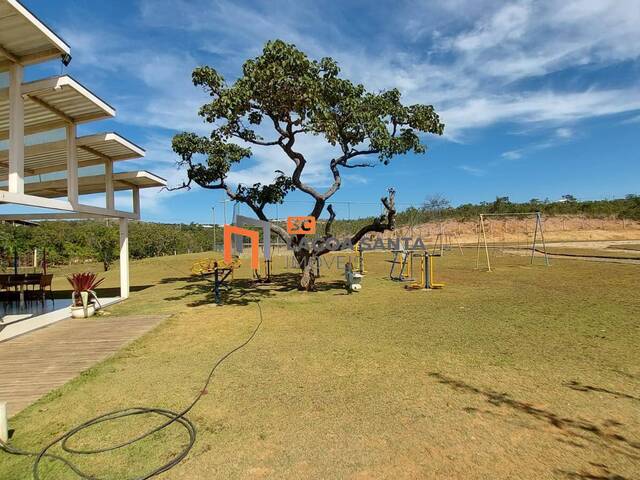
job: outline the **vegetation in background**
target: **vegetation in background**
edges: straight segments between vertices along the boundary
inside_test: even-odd
[[[97,221],[77,221],[71,222],[56,221],[52,222],[42,222],[36,227],[7,224],[0,224],[0,268],[5,269],[12,265],[14,248],[23,262],[31,266],[34,249],[38,249],[40,261],[46,248],[48,265],[58,265],[80,263],[95,261],[102,263],[105,272],[118,257],[119,245],[119,232],[117,222],[108,223]],[[194,224],[166,224],[139,222],[131,222],[129,229],[130,256],[135,259],[213,250],[213,229]],[[218,242],[222,240],[222,230],[217,228]]]
[[[630,194],[624,198],[607,200],[597,200],[577,201],[573,195],[564,195],[561,201],[555,201],[535,199],[520,203],[510,201],[509,197],[498,197],[492,202],[481,202],[477,204],[464,204],[453,208],[447,199],[439,195],[428,197],[421,207],[410,207],[396,214],[396,226],[413,226],[429,222],[438,221],[447,219],[458,220],[476,220],[481,213],[519,213],[541,211],[545,216],[566,215],[577,215],[594,218],[622,218],[632,220],[640,220],[640,195]],[[337,220],[334,224],[334,231],[339,232],[350,232],[359,228],[371,219]]]
[[[119,241],[117,224],[94,221],[70,222],[41,222],[38,227],[30,227],[0,223],[0,268],[5,269],[12,265],[13,251],[17,248],[20,258],[29,259],[35,248],[39,249],[41,259],[42,253],[46,247],[48,264],[53,265],[80,263],[94,261],[102,263],[105,272],[118,257]],[[453,207],[446,198],[437,195],[427,198],[421,208],[411,207],[397,213],[397,227],[415,226],[427,222],[446,219],[475,220],[480,213],[507,213],[540,211],[549,216],[569,214],[590,217],[614,217],[640,221],[640,195],[629,195],[621,199],[588,201],[566,200],[553,202],[534,199],[523,203],[515,203],[504,197],[497,198],[494,202],[484,202]],[[209,226],[205,227],[198,224],[167,224],[140,222],[130,222],[130,254],[133,259],[138,259],[213,250],[214,230]],[[371,217],[353,220],[334,220],[333,231],[335,236],[340,237],[351,234],[370,223]],[[217,243],[219,247],[222,243],[222,227],[216,227]],[[574,198],[567,194],[564,198]]]

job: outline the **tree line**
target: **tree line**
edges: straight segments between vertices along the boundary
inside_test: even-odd
[[[0,268],[6,269],[13,264],[14,253],[26,262],[37,248],[41,259],[45,249],[49,266],[96,261],[101,262],[106,270],[117,260],[119,252],[119,232],[117,222],[91,221],[46,221],[34,226],[16,225],[9,223],[0,223]],[[397,227],[410,226],[444,219],[475,220],[480,213],[519,213],[539,211],[548,216],[561,215],[579,215],[587,217],[610,217],[640,220],[640,195],[628,195],[624,198],[608,200],[579,201],[570,195],[565,195],[561,201],[553,201],[533,199],[522,203],[513,202],[507,197],[498,197],[492,202],[484,202],[453,207],[446,198],[436,195],[428,198],[420,207],[411,207],[397,213]],[[170,224],[139,222],[130,222],[129,233],[130,256],[134,259],[198,252],[212,251],[214,243],[214,228],[197,224]],[[333,231],[336,237],[346,236],[371,222],[371,217],[354,220],[335,220]],[[223,230],[219,225],[215,230],[218,248],[222,246]]]
[[[119,256],[119,231],[117,222],[93,221],[46,221],[34,226],[6,223],[0,225],[0,266],[4,269],[13,264],[14,252],[25,262],[29,262],[34,250],[38,249],[40,258],[46,253],[48,265],[58,265],[89,262],[94,261],[101,262],[106,271]],[[136,259],[213,250],[214,229],[197,224],[169,224],[138,222],[130,222],[129,231],[129,246],[131,258]],[[222,228],[216,228],[218,243],[222,242]]]
[[[567,215],[576,215],[593,218],[616,218],[634,220],[640,220],[640,195],[631,194],[622,198],[607,200],[590,200],[582,201],[578,200],[572,195],[564,195],[560,201],[541,200],[535,198],[525,202],[513,202],[507,197],[498,197],[492,202],[469,203],[454,207],[450,203],[446,198],[440,195],[435,195],[427,198],[423,204],[417,207],[410,207],[397,213],[396,220],[397,226],[414,226],[425,223],[450,219],[455,220],[476,220],[481,213],[515,213],[540,212],[546,216]],[[371,220],[371,218],[351,220],[335,220],[334,229],[337,237],[342,233],[346,234],[356,230]]]

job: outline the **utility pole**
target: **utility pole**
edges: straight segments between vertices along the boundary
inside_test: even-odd
[[[223,205],[223,213],[224,225],[227,225],[227,215],[226,208],[227,200],[224,200],[222,201]]]

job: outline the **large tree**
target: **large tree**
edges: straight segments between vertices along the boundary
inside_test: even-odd
[[[400,92],[396,89],[375,93],[369,92],[361,85],[340,77],[337,63],[332,59],[311,60],[293,45],[277,40],[266,43],[261,55],[244,63],[241,76],[232,84],[227,84],[220,73],[208,66],[196,68],[193,72],[193,85],[203,87],[212,100],[200,108],[199,115],[212,125],[211,134],[207,137],[187,132],[176,135],[173,140],[173,149],[180,157],[179,165],[186,168],[188,180],[178,188],[188,188],[194,183],[205,189],[223,190],[230,199],[247,205],[260,220],[268,220],[264,211],[267,204],[282,203],[289,191],[298,190],[310,196],[314,204],[309,214],[317,219],[327,209],[329,218],[322,236],[316,239],[311,248],[302,235],[290,236],[284,228],[274,224],[272,230],[293,248],[302,272],[301,287],[309,290],[314,287],[313,265],[316,258],[328,252],[323,241],[331,236],[331,227],[336,214],[329,200],[342,186],[341,172],[346,169],[369,168],[377,163],[388,165],[392,157],[410,152],[424,153],[427,147],[421,143],[420,132],[442,135],[444,126],[431,105],[402,105]],[[272,183],[231,186],[228,180],[230,170],[252,155],[252,147],[278,150],[291,161],[291,173],[276,170]],[[326,161],[333,183],[323,192],[302,179],[309,160],[299,146],[302,135],[322,136],[337,153]],[[350,240],[354,245],[367,233],[394,230],[396,213],[393,192],[382,200],[386,212],[355,233]]]

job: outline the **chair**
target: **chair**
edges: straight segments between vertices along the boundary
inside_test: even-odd
[[[13,288],[14,290],[18,291],[23,287],[25,282],[26,276],[25,274],[12,274],[8,276],[8,280],[9,288]]]
[[[52,290],[52,284],[53,274],[48,274],[44,275],[40,275],[39,291],[41,296],[42,300],[46,300],[46,289],[49,289],[50,298],[54,301],[54,296]]]
[[[10,276],[11,275],[5,274],[1,274],[0,277],[0,291],[5,290],[9,290],[10,286],[9,282]]]
[[[14,301],[15,293],[11,291],[10,275],[6,274],[2,274],[0,277],[0,298],[4,307],[5,311],[8,303],[12,303]]]
[[[41,281],[42,274],[40,273],[29,273],[31,274],[26,274],[25,282],[26,286],[31,286],[33,290],[35,287],[40,285]]]

